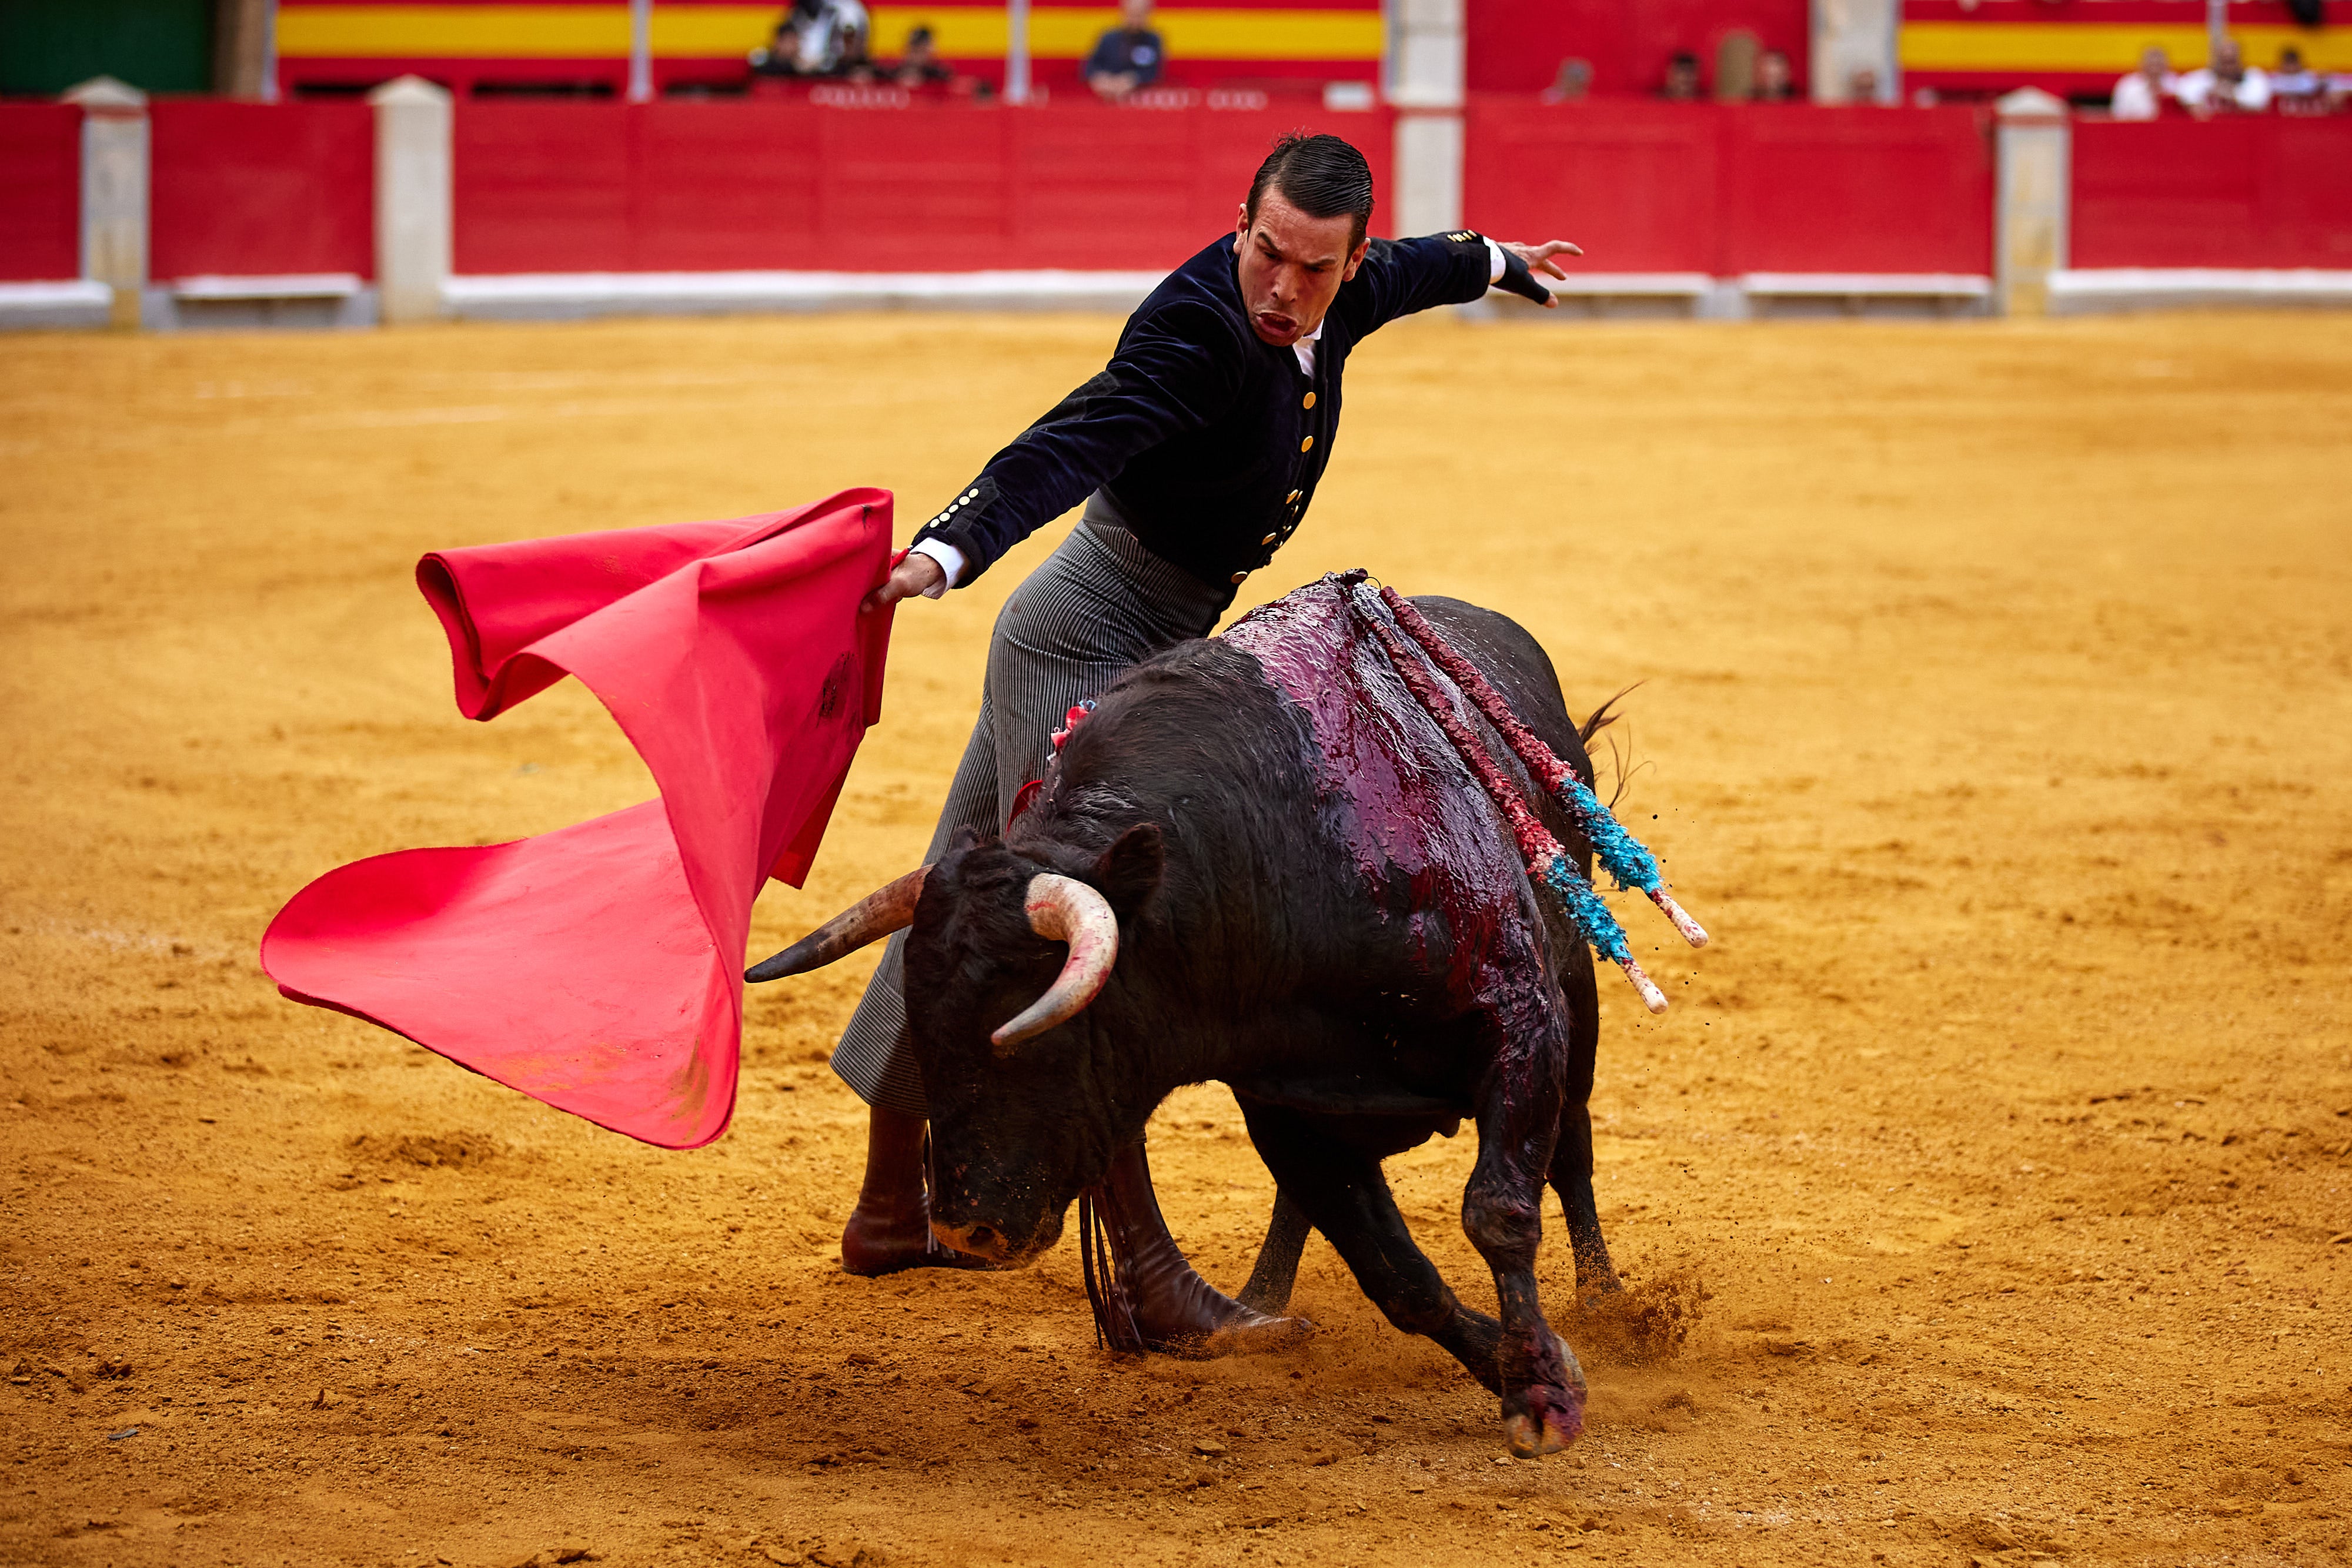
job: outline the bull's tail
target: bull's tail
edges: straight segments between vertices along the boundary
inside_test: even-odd
[[[1614,710],[1621,702],[1645,683],[1637,681],[1624,687],[1600,705],[1577,728],[1580,741],[1589,744],[1599,731],[1620,721],[1622,716]]]

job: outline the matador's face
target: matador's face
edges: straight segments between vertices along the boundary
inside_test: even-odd
[[[1318,327],[1342,283],[1354,277],[1364,258],[1368,242],[1354,241],[1354,219],[1348,215],[1316,219],[1302,213],[1276,187],[1265,192],[1254,220],[1244,204],[1238,217],[1236,248],[1240,293],[1254,332],[1263,341],[1276,347],[1289,347]]]

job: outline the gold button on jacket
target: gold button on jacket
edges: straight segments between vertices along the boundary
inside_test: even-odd
[[[1314,437],[1310,434],[1302,440],[1300,450],[1303,453],[1309,451],[1314,444]]]
[[[1314,392],[1310,391],[1305,394],[1302,404],[1303,408],[1310,410],[1316,406],[1317,395]]]
[[[1238,571],[1231,575],[1231,581],[1236,585],[1243,583],[1249,572],[1244,571]]]
[[[1261,541],[1262,547],[1272,546],[1276,543],[1278,538],[1278,534],[1271,532],[1264,537]]]

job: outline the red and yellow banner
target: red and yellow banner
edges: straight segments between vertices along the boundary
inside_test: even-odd
[[[631,18],[626,4],[383,4],[282,0],[278,10],[278,49],[280,59],[521,59],[625,57],[631,48]],[[1384,25],[1378,3],[1259,5],[1227,0],[1217,5],[1165,5],[1151,20],[1174,60],[1377,62],[1384,47]],[[767,42],[784,7],[778,5],[695,4],[672,1],[653,5],[650,21],[651,52],[656,58],[738,57]],[[876,52],[892,57],[916,26],[930,26],[941,55],[952,59],[1002,59],[1009,43],[1007,11],[999,4],[884,5],[870,6]],[[1084,58],[1119,16],[1114,6],[1037,5],[1030,10],[1029,53],[1039,60]]]
[[[1997,91],[2029,84],[2077,94],[2100,95],[2117,78],[2137,68],[2144,49],[2162,47],[2176,70],[2206,64],[2209,48],[2205,0],[1904,0],[1897,58],[1906,85]],[[2297,26],[2283,0],[2232,0],[2226,7],[2227,29],[2251,65],[2270,68],[2291,48],[2314,70],[2352,70],[2352,0],[2326,0],[2326,27]]]

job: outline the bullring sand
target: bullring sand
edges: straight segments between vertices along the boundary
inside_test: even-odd
[[[458,543],[755,512],[865,483],[901,495],[901,535],[1104,355],[1108,319],[893,316],[234,337],[25,337],[0,343],[5,813],[0,845],[0,1562],[70,1564],[700,1563],[2340,1563],[2351,1550],[2352,1059],[2344,926],[2352,915],[2352,317],[2182,317],[2082,323],[1562,329],[1412,322],[1368,344],[1317,513],[1244,603],[1344,565],[1506,611],[1545,642],[1580,714],[1627,684],[1624,810],[1718,943],[1692,956],[1646,905],[1617,900],[1676,1005],[1654,1021],[1610,976],[1596,1108],[1603,1221],[1634,1284],[1625,1301],[1580,1312],[1555,1215],[1541,1267],[1549,1304],[1596,1385],[1588,1438],[1540,1464],[1503,1459],[1491,1401],[1439,1352],[1385,1325],[1318,1239],[1297,1299],[1321,1332],[1285,1358],[1116,1362],[1097,1352],[1070,1246],[1018,1275],[845,1279],[833,1255],[862,1155],[862,1108],[822,1063],[867,963],[754,992],[736,1125],[710,1149],[667,1154],[572,1121],[357,1021],[278,999],[253,960],[268,916],[309,877],[365,853],[534,833],[642,799],[648,784],[610,721],[571,684],[484,727],[456,716],[442,638],[409,580],[421,551]],[[883,725],[870,735],[809,888],[762,895],[754,944],[763,954],[917,859],[972,711],[991,615],[1058,528],[966,592],[900,614]],[[1152,1134],[1165,1207],[1205,1272],[1232,1287],[1245,1273],[1271,1196],[1228,1094],[1180,1092]],[[1393,1161],[1402,1207],[1466,1299],[1492,1300],[1456,1218],[1473,1134]]]

